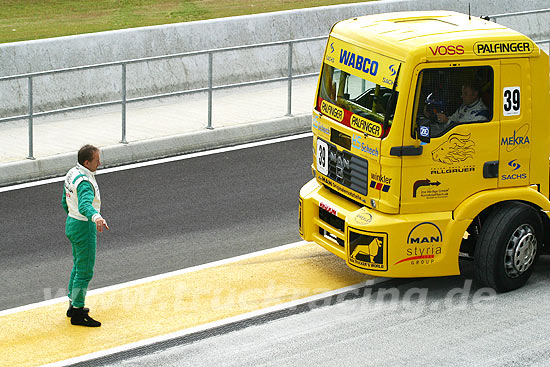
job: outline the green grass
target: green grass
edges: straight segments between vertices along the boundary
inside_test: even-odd
[[[359,0],[0,0],[0,43],[20,41],[137,27],[190,21],[284,10],[355,2]]]

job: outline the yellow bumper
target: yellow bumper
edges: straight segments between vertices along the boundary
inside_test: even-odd
[[[300,195],[300,234],[305,241],[313,241],[346,261],[348,266],[356,271],[374,276],[395,277],[423,277],[455,275],[459,274],[458,259],[460,244],[470,221],[457,221],[452,219],[452,212],[444,212],[413,214],[399,214],[395,215],[385,214],[359,205],[330,191],[313,179],[301,188]]]

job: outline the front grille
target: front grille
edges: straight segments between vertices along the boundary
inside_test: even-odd
[[[344,220],[336,216],[321,208],[319,208],[319,219],[342,232],[346,231],[345,230],[345,224]],[[344,247],[344,241],[328,231],[322,228],[319,228],[319,233],[323,236],[327,237],[332,240],[336,242],[341,246]]]
[[[319,218],[326,223],[339,230],[343,232],[345,231],[345,224],[344,220],[336,216],[321,208],[319,208]]]
[[[367,195],[368,191],[368,161],[352,154],[346,151],[339,151],[335,145],[327,143],[329,148],[328,177],[336,182],[357,192],[363,195]]]

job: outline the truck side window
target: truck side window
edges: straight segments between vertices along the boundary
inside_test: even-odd
[[[415,99],[415,118],[417,122],[423,121],[425,123],[429,120],[430,132],[430,137],[434,138],[441,136],[454,127],[461,124],[488,122],[492,120],[494,91],[493,90],[493,69],[488,66],[477,66],[475,67],[460,67],[429,69],[422,70],[419,76]],[[414,128],[411,136],[415,137]]]

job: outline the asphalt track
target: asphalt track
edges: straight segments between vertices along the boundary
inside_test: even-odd
[[[372,278],[351,270],[339,259],[316,245],[297,240],[297,197],[299,188],[308,178],[311,155],[311,136],[292,140],[115,172],[108,170],[98,173],[98,181],[102,188],[102,213],[109,222],[111,230],[101,235],[96,272],[86,304],[103,324],[101,328],[94,329],[71,326],[64,314],[67,307],[65,289],[71,262],[70,245],[63,235],[64,215],[60,207],[61,182],[14,190],[0,189],[2,204],[6,206],[3,219],[2,266],[4,311],[0,310],[0,365],[32,366],[47,363],[57,366],[81,362],[95,364],[94,359],[165,341],[169,343],[234,322],[277,310],[365,284]]]
[[[194,341],[185,342],[161,351],[137,354],[130,358],[111,358],[96,362],[95,366],[175,367],[188,366],[356,366],[548,366],[550,355],[550,322],[548,318],[550,311],[550,256],[542,256],[528,285],[515,291],[497,295],[493,290],[472,285],[473,262],[461,261],[463,276],[417,279],[395,279],[349,292],[344,301],[335,302],[333,297],[325,307],[315,307],[309,311],[269,320],[233,331]]]
[[[342,261],[315,245],[301,243],[226,262],[231,257],[296,241],[296,197],[299,187],[308,180],[311,157],[310,137],[286,142],[99,175],[105,205],[103,211],[113,230],[101,236],[98,263],[92,289],[180,269],[185,270],[149,281],[106,288],[88,296],[88,304],[105,324],[99,330],[71,327],[64,315],[65,301],[0,314],[0,365],[33,365],[50,362],[62,365],[83,361],[83,365],[211,365],[411,365],[545,365],[550,354],[548,312],[549,257],[544,257],[528,286],[502,296],[471,286],[472,262],[461,261],[463,276],[426,279],[393,280],[374,285],[364,276],[348,269]],[[59,205],[60,182],[0,193],[3,210],[2,227],[3,239],[0,256],[3,309],[63,295],[71,260],[68,242],[62,234],[64,216]],[[299,306],[263,314],[262,310],[294,303]],[[217,260],[223,260],[211,266],[187,268]],[[319,294],[329,296],[303,303]],[[154,344],[155,337],[168,342]],[[132,230],[126,233],[116,223]],[[266,317],[257,319],[255,312]]]
[[[299,188],[312,177],[310,167],[312,157],[311,136],[300,139],[134,169],[98,175],[102,198],[102,214],[107,219],[111,229],[107,233],[99,234],[96,266],[91,288],[99,288],[227,258],[298,241],[297,222],[297,202]],[[61,206],[62,183],[58,182],[45,185],[0,193],[0,277],[2,281],[0,296],[0,310],[64,296],[72,261],[70,244],[64,235],[65,214]]]

